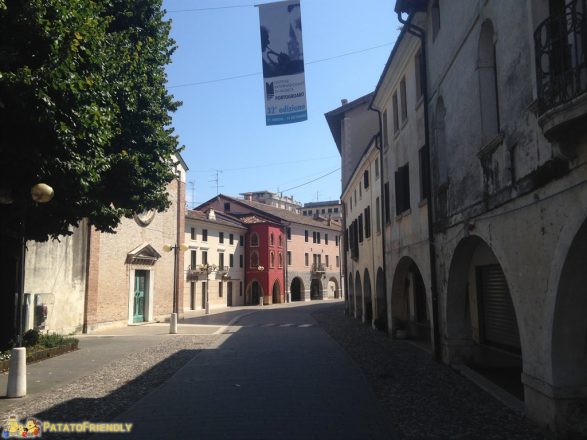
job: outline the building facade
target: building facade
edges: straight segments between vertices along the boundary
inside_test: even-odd
[[[256,192],[247,192],[241,194],[245,200],[261,203],[278,208],[283,209],[297,213],[301,212],[302,204],[294,200],[293,196],[284,196],[280,194],[268,191],[258,191]]]
[[[342,206],[340,201],[336,200],[330,200],[332,201],[314,202],[305,203],[302,210],[302,214],[305,216],[320,216],[326,218],[342,219]]]
[[[186,213],[184,242],[188,247],[184,260],[185,287],[183,293],[183,310],[206,310],[206,300],[210,309],[222,307],[244,305],[245,258],[245,250],[244,245],[247,229],[232,218],[210,209],[206,212],[190,210]]]

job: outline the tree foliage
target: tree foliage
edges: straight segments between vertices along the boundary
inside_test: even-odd
[[[71,226],[86,218],[101,231],[113,231],[122,219],[147,210],[165,210],[169,205],[165,186],[174,178],[172,162],[178,143],[171,127],[171,114],[180,105],[167,93],[165,66],[170,62],[175,46],[170,36],[170,22],[164,20],[160,0],[0,0],[0,141],[0,199],[0,229],[17,233],[24,217],[27,238],[41,240],[67,233]],[[30,198],[30,188],[40,181],[54,187],[55,197],[49,204],[35,204]]]

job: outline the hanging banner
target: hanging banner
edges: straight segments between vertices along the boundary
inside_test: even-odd
[[[289,0],[258,5],[259,10],[264,88],[265,95],[266,125],[275,125],[291,123],[307,120],[307,114],[301,21],[300,0]]]

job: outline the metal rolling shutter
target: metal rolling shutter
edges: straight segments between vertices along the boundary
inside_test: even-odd
[[[477,266],[478,283],[480,294],[480,301],[482,320],[482,335],[484,342],[516,352],[520,352],[521,348],[517,323],[514,309],[505,277],[500,265]]]

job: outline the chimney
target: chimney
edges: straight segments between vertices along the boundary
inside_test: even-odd
[[[214,209],[210,208],[208,212],[208,219],[211,220],[216,220],[216,218]]]
[[[248,201],[252,201],[252,193],[248,192],[250,193],[245,193],[244,195],[244,199]]]
[[[346,99],[341,99],[341,104],[344,105],[348,104],[348,100]]]

